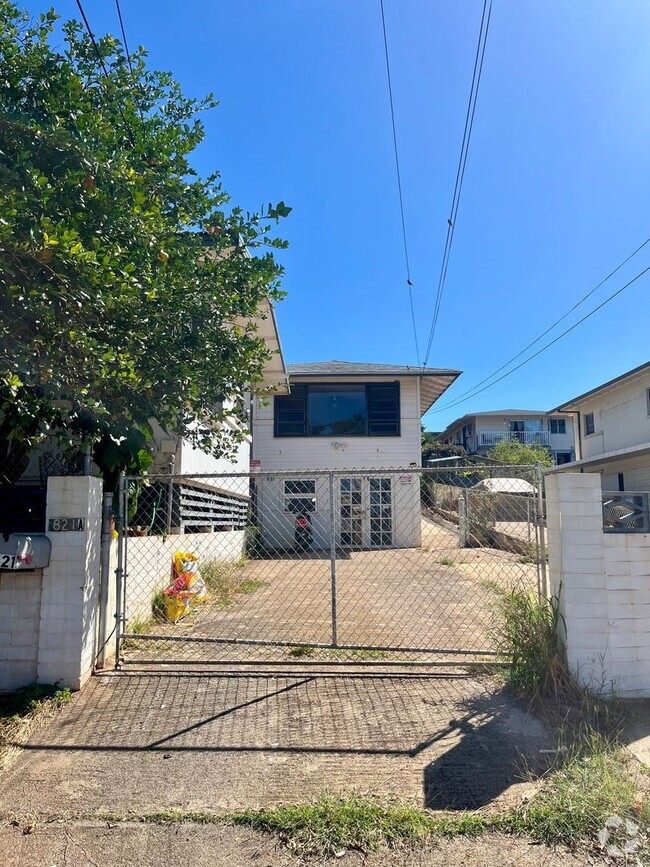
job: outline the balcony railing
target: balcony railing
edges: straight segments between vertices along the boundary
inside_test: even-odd
[[[493,446],[504,440],[519,442],[526,445],[535,445],[550,446],[550,431],[481,431],[477,433],[478,441],[478,447],[488,447]]]

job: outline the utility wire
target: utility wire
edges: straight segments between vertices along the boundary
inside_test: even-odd
[[[100,51],[83,6],[81,0],[76,0],[76,4],[82,17],[85,26],[105,77],[110,81],[110,77],[105,63]],[[119,99],[116,103],[119,113],[125,125],[130,143],[133,147],[135,144],[135,139],[122,108]]]
[[[456,396],[453,403],[444,405],[435,409],[443,410],[459,401],[468,394],[471,398],[479,387],[490,380],[506,368],[536,344],[564,320],[600,288],[639,252],[650,243],[650,236],[594,287],[583,296],[569,309],[526,346],[501,366],[466,391]]]
[[[490,388],[524,366],[560,340],[592,316],[620,294],[644,275],[650,271],[650,265],[649,265],[619,289],[606,298],[606,299],[575,323],[526,359],[491,383],[476,391],[472,397]],[[429,410],[427,414],[440,412],[455,406],[461,403],[466,402],[467,398],[448,404],[444,407]]]
[[[124,46],[128,64],[131,72],[133,71],[131,56],[129,51],[125,29],[121,9],[120,0],[115,0],[116,7]]]
[[[484,0],[469,97],[451,207],[447,225],[447,232],[434,304],[434,308],[424,361],[424,366],[426,366],[431,350],[440,312],[440,308],[445,286],[448,266],[453,240],[473,126],[491,17],[492,7],[492,0]]]
[[[380,5],[384,48],[390,108],[393,141],[401,223],[406,271],[406,280],[408,289],[413,332],[418,368],[420,365],[420,356],[412,289],[413,285],[411,277],[406,225],[404,209],[401,175],[395,116],[391,74],[384,6],[384,0],[380,0]]]

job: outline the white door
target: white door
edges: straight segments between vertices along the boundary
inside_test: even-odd
[[[339,545],[348,548],[366,548],[391,547],[393,543],[393,506],[392,481],[390,477],[355,477],[339,479]]]

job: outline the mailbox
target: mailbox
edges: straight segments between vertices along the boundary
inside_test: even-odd
[[[0,535],[0,571],[9,570],[29,570],[47,567],[50,560],[51,542],[45,534],[35,534],[13,533],[4,536]]]

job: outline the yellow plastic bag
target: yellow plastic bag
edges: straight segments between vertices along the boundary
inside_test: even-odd
[[[165,619],[175,625],[180,619],[188,614],[190,610],[190,603],[188,599],[173,595],[164,594],[163,612]]]

